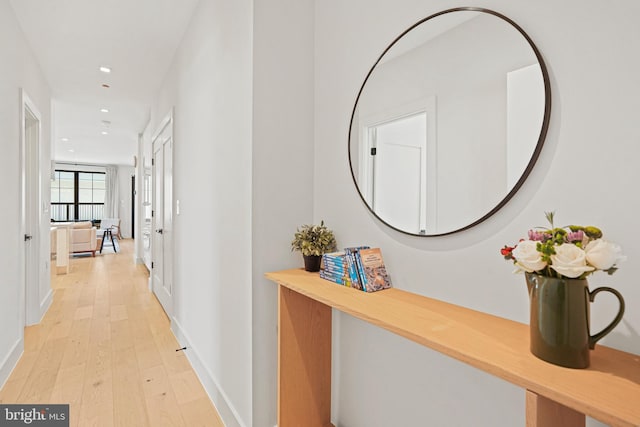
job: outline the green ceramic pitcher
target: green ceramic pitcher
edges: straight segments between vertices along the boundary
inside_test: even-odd
[[[536,357],[554,364],[571,368],[586,368],[590,365],[589,350],[594,348],[596,342],[613,330],[623,317],[625,305],[622,295],[617,291],[608,287],[600,287],[589,292],[587,279],[562,279],[543,276],[531,273],[525,273],[530,300],[530,350]],[[590,317],[589,304],[594,301],[595,296],[602,291],[610,292],[618,298],[620,306],[617,314],[612,322],[600,332],[594,335],[590,335]]]

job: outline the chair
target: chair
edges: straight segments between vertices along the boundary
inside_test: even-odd
[[[121,231],[120,226],[121,220],[118,218],[102,218],[100,225],[100,230],[111,230],[112,235],[118,239],[122,239]]]
[[[97,249],[96,230],[90,221],[82,221],[74,224],[70,230],[70,252],[74,253],[91,252],[94,257]]]
[[[105,240],[109,241],[110,240],[114,250],[114,252],[118,252],[117,246],[115,240],[114,242],[114,237],[118,239],[122,238],[120,231],[120,218],[103,218],[101,221],[99,230],[97,230],[98,238],[100,241],[99,251],[101,254],[105,243]]]

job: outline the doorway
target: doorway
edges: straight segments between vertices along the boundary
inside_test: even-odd
[[[357,170],[358,184],[364,199],[379,218],[397,229],[414,234],[425,234],[437,226],[437,134],[436,127],[437,105],[435,95],[377,110],[360,112],[356,154],[358,165]]]
[[[21,239],[24,244],[21,254],[20,266],[22,303],[20,308],[22,312],[21,319],[26,326],[38,323],[51,301],[52,294],[49,284],[49,277],[40,277],[40,245],[42,238],[40,231],[41,216],[40,211],[40,172],[41,114],[26,92],[22,89],[21,94],[20,128],[21,178]]]
[[[135,175],[132,175],[131,178],[131,235],[132,239],[135,239],[135,235],[136,201],[136,184]]]
[[[173,304],[173,183],[173,116],[171,112],[163,121],[152,141],[152,180],[153,186],[152,195],[152,260],[151,267],[152,288],[170,320],[172,318]]]
[[[418,234],[426,229],[426,160],[427,126],[426,113],[423,112],[409,116],[378,124],[368,129],[369,134],[372,160],[372,206],[374,210],[381,218],[403,230]]]

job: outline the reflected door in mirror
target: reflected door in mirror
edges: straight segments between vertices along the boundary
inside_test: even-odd
[[[426,113],[422,112],[411,116],[401,118],[367,127],[364,133],[368,139],[366,143],[370,166],[363,177],[363,181],[371,180],[364,185],[371,187],[370,196],[370,204],[378,215],[406,230],[410,230],[416,234],[425,229],[426,223],[427,188],[426,181],[427,124]]]

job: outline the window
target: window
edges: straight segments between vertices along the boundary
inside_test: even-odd
[[[63,170],[55,170],[55,178],[51,183],[51,216],[54,221],[62,221],[99,220],[103,217],[105,194],[106,190],[105,181],[105,173],[101,172],[67,171]]]

